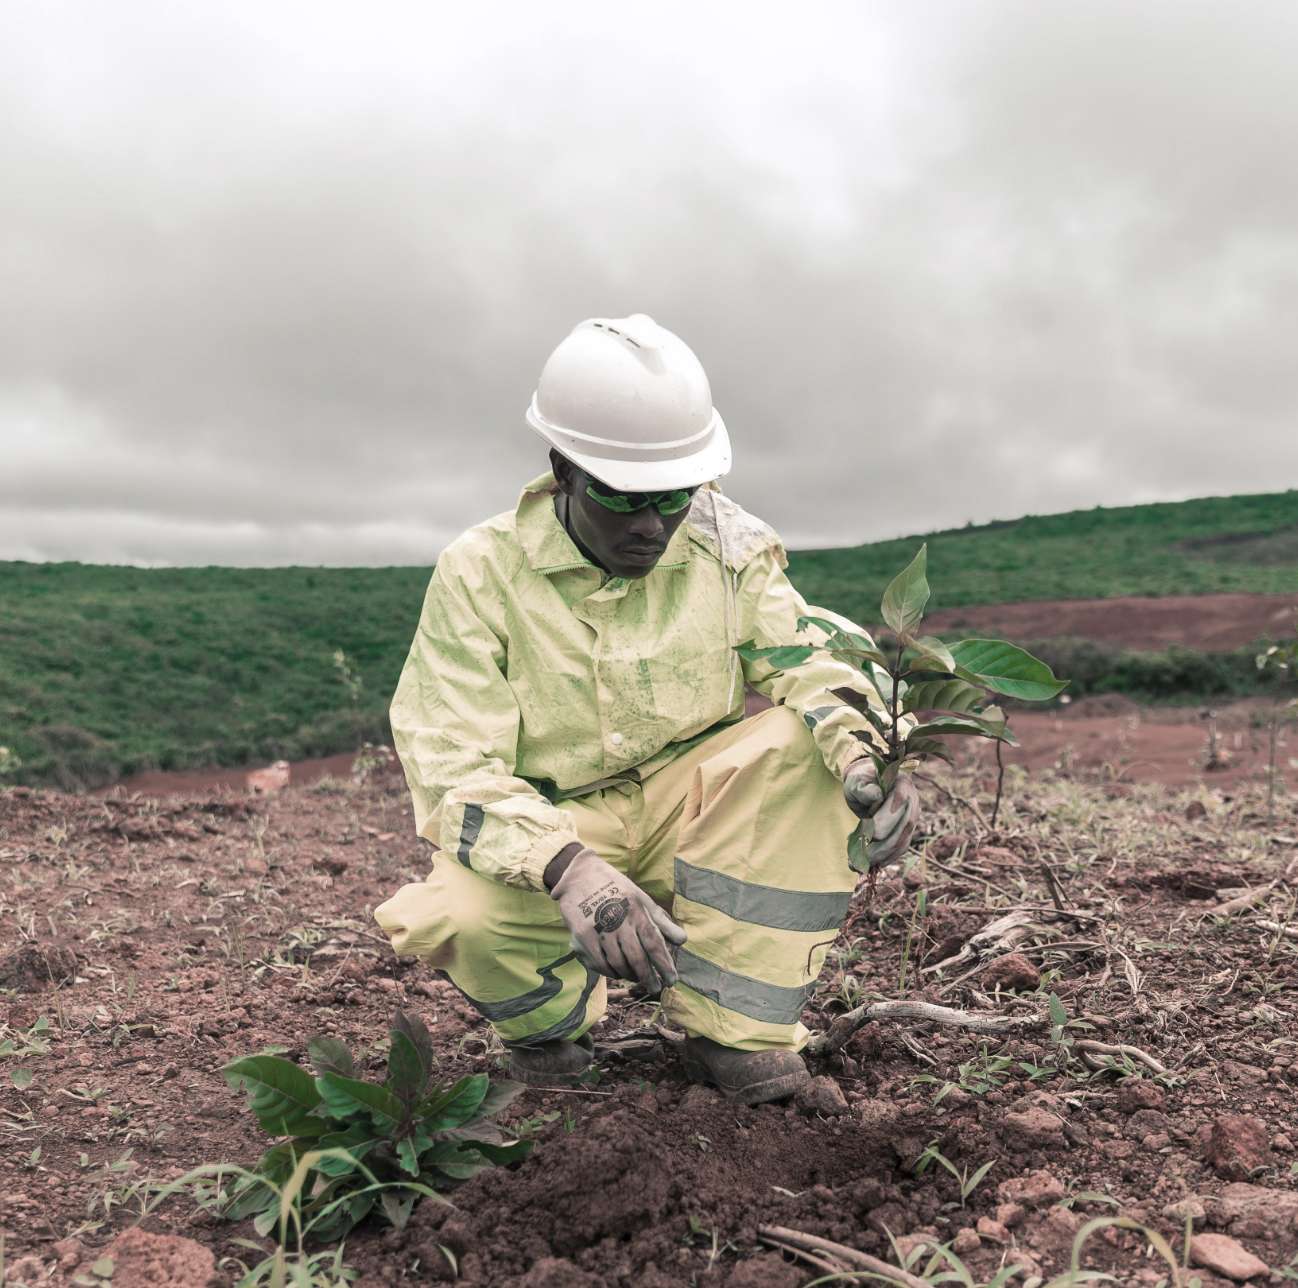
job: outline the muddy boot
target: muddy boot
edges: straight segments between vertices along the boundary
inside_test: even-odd
[[[510,1053],[509,1076],[528,1085],[544,1086],[573,1084],[591,1066],[593,1054],[593,1041],[588,1033],[574,1040],[554,1039],[534,1046],[507,1044]]]
[[[747,1051],[726,1047],[706,1037],[690,1035],[683,1044],[682,1061],[687,1076],[693,1081],[715,1084],[727,1097],[752,1105],[787,1097],[811,1079],[800,1054],[787,1050]]]

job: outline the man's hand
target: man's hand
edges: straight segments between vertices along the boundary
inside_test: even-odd
[[[858,818],[873,820],[874,834],[865,854],[871,869],[882,867],[900,857],[907,848],[918,821],[920,796],[908,775],[900,774],[885,800],[874,763],[870,758],[854,761],[848,768],[844,778],[844,798]]]
[[[636,980],[650,993],[676,982],[677,974],[665,940],[681,945],[688,936],[637,885],[587,848],[580,849],[570,861],[551,892],[570,931],[574,949],[591,968],[608,977]]]

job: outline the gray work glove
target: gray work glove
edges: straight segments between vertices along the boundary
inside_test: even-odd
[[[874,762],[867,757],[851,763],[845,774],[843,788],[846,802],[857,818],[873,820],[873,838],[867,848],[866,855],[870,869],[882,867],[901,857],[907,848],[917,824],[919,815],[919,794],[913,782],[906,774],[900,774],[885,799]]]
[[[665,940],[679,945],[686,941],[686,933],[638,886],[586,847],[574,856],[551,892],[571,933],[573,949],[582,960],[601,975],[638,981],[650,993],[675,983],[678,976]]]

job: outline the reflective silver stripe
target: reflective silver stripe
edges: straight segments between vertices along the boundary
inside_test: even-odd
[[[811,931],[837,930],[846,918],[852,896],[851,892],[812,892],[789,890],[745,882],[721,873],[698,868],[678,857],[675,861],[675,891],[687,899],[722,912],[736,920],[782,930]]]
[[[538,1009],[560,994],[564,984],[556,975],[558,968],[575,958],[576,953],[570,952],[554,961],[536,968],[543,982],[528,992],[503,1001],[489,1002],[480,1000],[459,989],[468,1001],[489,1021],[498,1022],[516,1018]],[[600,976],[587,965],[585,982],[579,999],[569,1014],[542,1032],[523,1040],[527,1042],[538,1042],[565,1035],[579,1024],[584,1015],[586,1003]]]
[[[465,805],[459,846],[457,854],[458,859],[465,867],[470,867],[469,855],[481,832],[485,814],[484,807],[476,804]]]
[[[676,948],[674,952],[680,982],[721,1006],[759,1021],[776,1024],[797,1024],[804,1005],[815,988],[815,980],[802,987],[785,987],[770,984],[722,969],[683,948]]]

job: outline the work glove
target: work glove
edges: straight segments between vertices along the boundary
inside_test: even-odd
[[[683,944],[688,936],[642,889],[586,847],[574,856],[551,892],[570,931],[573,950],[590,968],[607,977],[635,980],[652,994],[676,982],[677,972],[666,943]]]
[[[843,784],[844,798],[857,818],[873,820],[873,838],[867,847],[866,857],[870,870],[885,866],[901,856],[908,846],[918,821],[919,811],[919,794],[913,782],[907,774],[900,774],[886,797],[878,779],[878,772],[873,761],[868,757],[853,762],[846,771]]]

